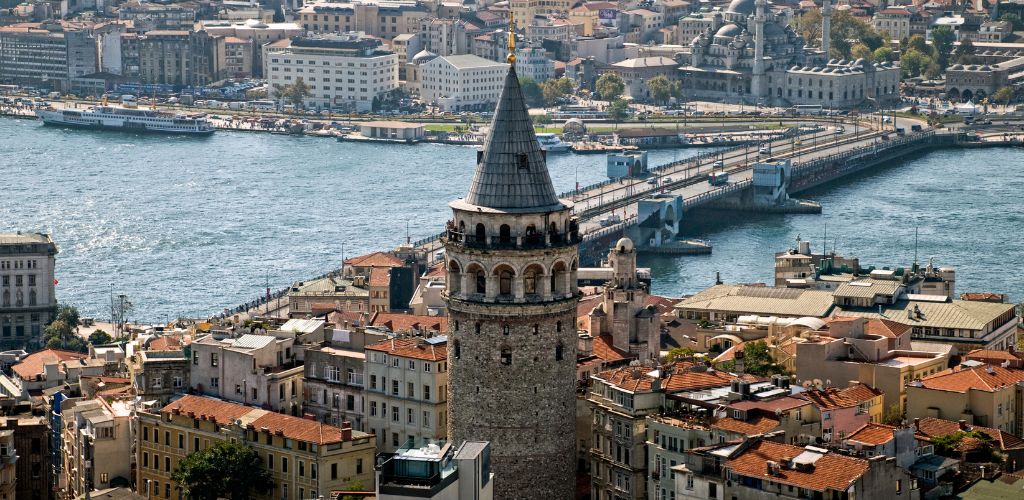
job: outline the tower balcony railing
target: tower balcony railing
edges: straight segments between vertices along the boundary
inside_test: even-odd
[[[461,232],[450,225],[444,234],[447,243],[460,245],[466,248],[477,249],[514,250],[521,249],[525,250],[551,248],[560,248],[579,244],[582,240],[577,223],[573,221],[570,225],[569,231],[562,232],[552,231],[545,233],[532,233],[519,236],[493,236],[480,238],[475,234]]]

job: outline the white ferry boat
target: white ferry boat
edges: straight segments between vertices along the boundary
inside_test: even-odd
[[[552,133],[537,133],[536,136],[539,144],[542,150],[551,153],[570,152],[571,145],[568,143],[562,142],[556,134]]]
[[[83,128],[106,129],[134,132],[171,134],[204,135],[212,134],[215,130],[205,114],[192,114],[176,113],[151,109],[139,109],[105,105],[101,105],[82,109],[49,107],[37,109],[35,113],[45,124]]]

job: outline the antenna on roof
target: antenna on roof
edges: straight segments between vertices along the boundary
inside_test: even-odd
[[[913,263],[915,268],[917,267],[918,261],[918,227],[915,226],[915,233],[914,254],[914,258]]]
[[[823,247],[823,256],[827,254],[827,223],[825,223],[824,226]]]
[[[406,224],[407,240],[407,244],[411,244],[411,239],[409,229],[409,222],[407,219]]]

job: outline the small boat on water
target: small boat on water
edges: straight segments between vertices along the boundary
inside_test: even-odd
[[[568,143],[563,142],[555,133],[537,133],[536,136],[539,144],[542,150],[551,153],[569,152],[572,146]]]
[[[45,124],[81,128],[118,130],[131,132],[194,135],[210,135],[216,130],[205,113],[184,114],[152,109],[141,109],[107,105],[100,105],[82,109],[49,107],[36,109],[35,113]]]

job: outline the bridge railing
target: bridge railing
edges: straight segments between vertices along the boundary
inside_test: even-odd
[[[620,231],[636,223],[637,219],[637,215],[631,215],[620,222],[585,234],[582,237],[582,242],[585,243],[602,237],[613,232]]]

